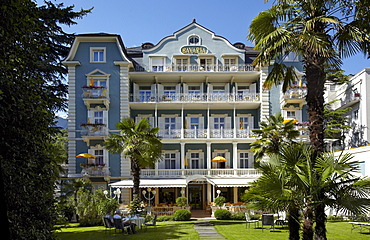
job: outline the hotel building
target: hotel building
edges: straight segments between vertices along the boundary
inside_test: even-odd
[[[156,189],[155,204],[174,201],[179,196],[186,196],[193,209],[202,209],[217,196],[217,189],[230,202],[240,202],[240,197],[253,180],[259,177],[259,173],[254,168],[254,158],[249,145],[256,140],[252,130],[259,127],[259,122],[264,120],[270,115],[280,111],[285,118],[294,118],[300,121],[307,121],[305,114],[305,89],[299,86],[282,95],[279,86],[268,91],[262,89],[262,85],[269,71],[269,67],[257,68],[251,65],[258,52],[240,42],[232,43],[199,24],[195,21],[161,40],[157,44],[145,43],[138,47],[126,48],[119,35],[102,33],[76,35],[68,56],[63,63],[68,67],[69,95],[68,142],[68,173],[65,178],[89,178],[95,186],[114,189],[120,187],[122,194],[121,201],[127,204],[131,199],[132,179],[130,173],[130,162],[122,155],[109,153],[103,146],[104,140],[111,133],[119,133],[115,126],[123,117],[131,117],[137,121],[146,117],[152,125],[160,128],[159,136],[163,143],[163,158],[154,169],[142,169],[140,186],[144,189],[149,188]],[[296,66],[297,72],[303,72],[301,64],[295,56],[287,55],[285,61]],[[95,155],[96,159],[75,158],[79,153],[89,153]],[[217,156],[223,156],[227,162],[211,162]]]

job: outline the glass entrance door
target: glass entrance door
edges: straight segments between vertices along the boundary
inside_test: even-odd
[[[203,189],[203,185],[188,185],[188,190],[189,200],[188,198],[189,203],[192,208],[192,210],[202,210],[203,208],[203,196],[202,192]]]

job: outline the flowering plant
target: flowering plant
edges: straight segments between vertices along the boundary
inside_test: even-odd
[[[309,122],[297,122],[296,125],[299,126],[308,126],[309,124]]]
[[[107,88],[105,86],[91,85],[86,85],[81,88],[88,89],[100,89]]]
[[[103,163],[82,163],[79,165],[83,168],[94,167],[103,167],[107,164]]]
[[[79,126],[84,127],[90,126],[93,127],[106,126],[106,124],[102,123],[83,123]]]

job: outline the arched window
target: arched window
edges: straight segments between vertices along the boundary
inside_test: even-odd
[[[199,45],[200,43],[200,39],[199,37],[195,35],[191,35],[188,40],[189,45]]]

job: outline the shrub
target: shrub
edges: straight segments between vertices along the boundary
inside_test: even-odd
[[[158,223],[159,222],[168,221],[173,221],[174,220],[174,216],[173,215],[169,216],[168,216],[164,215],[166,216],[161,216],[157,218]]]
[[[218,206],[222,206],[226,201],[226,198],[222,196],[220,196],[214,199],[214,203]]]
[[[217,209],[214,214],[215,218],[218,220],[227,220],[231,219],[231,214],[228,210],[224,209]]]
[[[250,215],[251,220],[257,220],[261,219],[261,215],[257,214],[252,214],[254,215]]]
[[[237,213],[232,213],[231,215],[231,219],[234,220],[245,220],[245,214],[242,212],[235,212]]]
[[[331,215],[327,217],[327,220],[330,221],[343,221],[343,217],[341,216],[337,216]]]
[[[180,207],[186,206],[187,202],[187,198],[185,197],[178,197],[176,200],[177,205]]]
[[[186,221],[190,220],[191,216],[191,212],[185,209],[180,209],[175,212],[173,217],[175,221]]]

